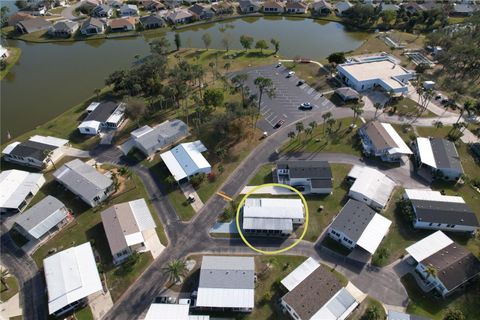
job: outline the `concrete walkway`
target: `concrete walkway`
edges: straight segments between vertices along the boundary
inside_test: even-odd
[[[13,317],[20,316],[22,315],[22,309],[20,308],[20,304],[19,293],[17,293],[7,301],[0,304],[0,319],[5,319],[5,320],[9,319]]]
[[[80,149],[69,146],[70,147],[62,147],[62,150],[65,156],[68,156],[82,158],[90,158],[90,156],[89,151],[85,151]]]
[[[88,297],[88,300],[90,308],[92,312],[93,317],[95,320],[99,320],[103,318],[108,311],[113,307],[113,300],[112,300],[110,292],[105,293],[102,291],[100,292],[92,295]]]
[[[203,208],[204,204],[198,195],[193,187],[190,183],[183,183],[185,184],[180,184],[180,187],[182,191],[188,200],[189,196],[193,196],[195,200],[196,201],[194,201],[190,203],[193,209],[197,212]]]
[[[153,258],[156,259],[162,252],[165,248],[161,243],[158,237],[157,233],[155,229],[151,230],[147,230],[143,231],[143,235],[145,240],[145,245],[147,249],[151,252]]]
[[[264,187],[253,192],[253,194],[262,194],[281,195],[292,195],[293,193],[294,192],[286,188],[274,186],[267,186],[269,187]],[[241,194],[246,194],[256,187],[258,186],[245,186],[240,193]]]

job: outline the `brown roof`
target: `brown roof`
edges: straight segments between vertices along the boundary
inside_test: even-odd
[[[128,202],[126,202],[111,207],[101,213],[102,222],[107,238],[112,255],[114,255],[128,247],[125,236],[139,232],[140,230],[133,213]]]
[[[120,28],[131,25],[135,26],[135,25],[137,21],[136,17],[127,17],[123,18],[119,18],[110,20],[108,20],[108,26],[111,28]]]
[[[324,304],[334,296],[342,287],[341,283],[333,273],[321,266],[320,266],[292,290],[281,298],[299,315],[301,319],[310,319],[316,312],[322,308]]]
[[[287,2],[286,4],[286,8],[293,8],[304,9],[308,8],[308,4],[301,2]]]
[[[8,25],[13,26],[17,24],[19,22],[25,20],[32,19],[35,17],[27,13],[21,12],[17,12],[8,18]]]
[[[281,2],[272,1],[268,1],[263,4],[264,9],[265,8],[283,8],[284,6],[285,5]]]
[[[437,269],[437,276],[449,291],[459,286],[476,275],[480,273],[480,260],[463,247],[455,243],[453,243],[421,261],[422,264],[426,266],[430,265]]]
[[[398,147],[394,140],[390,136],[387,131],[380,122],[376,121],[372,121],[365,125],[363,130],[365,131],[372,142],[376,149],[381,150],[389,147],[394,148]]]

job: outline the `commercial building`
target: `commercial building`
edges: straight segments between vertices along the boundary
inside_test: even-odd
[[[16,217],[14,227],[24,236],[28,239],[42,240],[46,235],[54,233],[59,230],[70,221],[73,219],[69,209],[60,201],[56,198],[50,195],[49,195],[23,213]]]
[[[50,315],[60,316],[66,313],[85,305],[87,297],[93,294],[103,290],[102,285],[91,245],[88,242],[81,245],[69,248],[44,259],[43,263],[46,281],[48,296],[48,307]]]
[[[253,257],[217,256],[204,256],[202,260],[198,292],[196,302],[196,307],[204,309],[223,310],[227,310],[245,312],[251,312],[254,307],[254,294],[255,286],[254,282],[255,274],[255,265]]]
[[[387,233],[392,222],[388,219],[379,214],[363,203],[355,200],[350,199],[335,218],[328,231],[329,236],[349,249],[353,250],[355,247],[359,247],[373,255],[384,237]]]
[[[156,226],[149,209],[144,199],[135,200],[114,205],[101,213],[102,222],[113,259],[114,264],[120,264],[134,252],[145,252],[149,250],[146,244],[145,233],[151,230],[155,230]]]
[[[465,232],[475,233],[479,226],[478,220],[472,209],[467,205],[462,197],[442,195],[439,191],[435,191],[427,189],[406,189],[403,197],[411,202],[414,215],[414,219],[413,224],[415,228],[424,229]]]
[[[400,161],[403,156],[408,156],[412,154],[412,152],[408,147],[390,123],[383,123],[376,121],[372,121],[361,127],[358,132],[361,139],[364,153],[371,156],[380,157],[382,161],[393,162]]]
[[[65,164],[52,174],[57,181],[81,199],[90,206],[93,207],[104,201],[114,190],[115,186],[112,180],[106,176],[100,173],[93,167],[78,159],[75,159]]]
[[[42,173],[34,173],[18,170],[8,170],[0,172],[0,213],[15,213],[23,211],[27,205],[40,189],[46,181]]]
[[[304,223],[304,215],[305,209],[301,200],[299,199],[262,198],[246,198],[243,210],[243,222],[242,226],[245,233],[267,236],[269,235],[286,236],[290,235],[296,227]]]
[[[386,207],[387,204],[396,185],[392,180],[378,170],[368,167],[354,165],[348,174],[347,179],[351,181],[354,181],[350,188],[348,195],[354,199],[364,203],[377,210],[381,210]]]
[[[277,161],[276,168],[277,181],[280,183],[289,185],[294,187],[303,193],[310,194],[308,193],[321,194],[329,194],[332,192],[333,184],[333,177],[329,162],[323,161],[296,160],[294,161],[286,160],[284,161]]]
[[[211,172],[211,166],[202,154],[208,149],[203,145],[201,141],[198,140],[194,142],[183,143],[166,152],[162,153],[160,156],[174,178],[178,182],[183,182],[190,179],[190,177],[201,173],[205,173],[207,174]]]
[[[416,263],[415,271],[421,275],[427,286],[438,291],[443,297],[447,296],[460,287],[464,285],[475,277],[480,274],[480,260],[463,247],[454,242],[440,230],[423,239],[405,249]],[[435,270],[432,275],[431,269]]]
[[[408,81],[415,77],[415,72],[404,68],[395,61],[387,56],[377,56],[379,57],[365,58],[351,61],[337,66],[337,70],[340,77],[347,85],[358,91],[363,91],[376,88],[382,88],[386,91],[396,94],[402,94],[408,92]]]
[[[86,108],[87,115],[78,127],[80,133],[89,135],[93,135],[98,134],[101,130],[106,129],[116,129],[120,126],[124,119],[125,103],[118,103],[111,101],[104,101],[102,102],[93,102]]]
[[[349,290],[343,287],[339,280],[332,271],[327,270],[312,258],[309,258],[284,278],[281,282],[288,291],[281,299],[281,305],[290,315],[293,319],[300,320],[318,319],[327,320],[342,320],[347,318],[359,303]]]
[[[23,142],[14,142],[5,147],[2,153],[6,161],[40,169],[46,169],[63,157],[64,153],[64,147],[69,144],[69,140],[46,136],[36,135]]]
[[[416,161],[420,169],[421,168],[427,168],[431,173],[434,178],[441,178],[441,179],[457,181],[464,173],[460,158],[454,143],[448,140],[439,138],[428,138],[418,137],[412,147],[415,154]]]

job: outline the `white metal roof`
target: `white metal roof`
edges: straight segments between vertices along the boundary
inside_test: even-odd
[[[110,123],[118,123],[122,118],[124,116],[124,112],[125,108],[123,104],[124,103],[120,103],[116,109],[114,111],[107,119],[105,122]]]
[[[93,129],[97,132],[100,126],[100,122],[93,120],[89,120],[91,121],[85,121],[81,123],[78,127],[79,129],[82,128],[86,128]]]
[[[241,289],[219,288],[207,288],[199,287],[198,292],[198,297],[196,303],[197,306],[206,307],[229,308],[254,308],[254,289]]]
[[[314,271],[321,265],[316,261],[310,257],[306,260],[282,280],[281,281],[282,285],[289,291],[293,290],[293,289],[305,279]]]
[[[366,250],[372,254],[376,251],[383,238],[388,232],[390,226],[392,222],[388,219],[379,214],[375,214],[368,224],[360,237],[357,241],[356,244]]]
[[[381,124],[385,129],[389,135],[394,141],[397,146],[396,148],[389,149],[389,153],[394,154],[394,153],[407,154],[412,154],[412,152],[400,136],[396,131],[391,124],[387,123],[381,123]]]
[[[100,102],[92,102],[86,109],[87,112],[91,112],[95,110],[100,104]]]
[[[21,204],[32,191],[33,195],[45,182],[43,174],[37,173],[31,173],[26,171],[16,170],[8,170],[0,172],[0,208],[10,208],[14,209],[18,208]]]
[[[138,138],[143,135],[153,130],[153,128],[147,125],[145,125],[131,132],[130,135],[135,138]]]
[[[356,179],[350,188],[350,192],[356,192],[384,206],[386,205],[391,194],[396,185],[392,180],[378,170],[372,168],[359,166],[355,165],[348,174],[348,176]]]
[[[358,303],[352,295],[344,288],[342,288],[319,310],[309,319],[324,320],[343,320],[347,318],[356,307],[357,307]]]
[[[419,151],[420,161],[434,168],[436,168],[436,163],[434,154],[431,146],[430,139],[428,138],[419,137],[416,141],[418,150]]]
[[[406,197],[410,200],[421,200],[441,202],[461,203],[465,203],[464,199],[459,196],[455,196],[443,195],[438,191],[427,189],[405,189],[405,193]]]
[[[64,146],[69,143],[69,140],[48,136],[35,135],[28,139],[32,141],[49,145],[53,146],[60,147]]]
[[[293,231],[293,224],[292,219],[284,218],[247,218],[243,217],[243,229],[264,230],[280,230],[289,231],[289,232]]]
[[[150,229],[155,229],[156,225],[153,219],[150,211],[144,199],[143,198],[135,200],[128,202],[131,209],[140,231],[144,231]]]
[[[91,246],[89,242],[81,245],[64,250],[49,257],[45,258],[43,262],[48,292],[48,299],[49,315],[69,304],[79,300],[103,289]]]
[[[437,231],[412,245],[405,249],[418,263],[435,253],[453,243],[453,241],[441,231]]]
[[[156,303],[152,303],[146,315],[145,320],[160,320],[164,319],[179,320],[190,320],[188,315],[189,311],[189,305],[178,304]]]
[[[13,142],[5,147],[2,152],[4,154],[10,154],[13,149],[20,144],[22,143],[17,141],[15,142]]]
[[[280,218],[299,219],[303,219],[304,215],[304,207],[302,201],[299,199],[291,199],[269,198],[247,198],[244,205],[243,214],[244,218]]]
[[[200,140],[194,141],[196,142],[183,143],[168,151],[161,154],[161,157],[171,173],[177,181],[200,172],[200,170],[212,167],[211,166],[201,153],[207,150]]]

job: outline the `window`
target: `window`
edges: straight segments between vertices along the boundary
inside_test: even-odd
[[[429,223],[429,226],[432,226],[433,224],[434,223]]]

